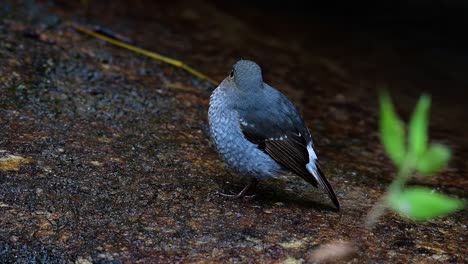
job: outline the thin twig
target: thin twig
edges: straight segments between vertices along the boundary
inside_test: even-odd
[[[209,77],[194,69],[180,61],[146,50],[137,47],[106,36],[87,29],[78,25],[71,23],[71,27],[80,32],[97,38],[103,40],[112,44],[132,51],[163,62],[185,70],[197,77],[208,81],[214,85],[218,85],[220,83]]]

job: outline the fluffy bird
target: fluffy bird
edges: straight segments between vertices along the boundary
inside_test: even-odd
[[[247,60],[239,60],[233,67],[231,72],[211,94],[208,114],[210,134],[218,152],[230,169],[246,177],[250,177],[251,181],[240,193],[231,196],[237,198],[244,197],[248,191],[256,186],[259,180],[280,175],[289,172],[296,174],[315,187],[319,185],[324,189],[337,209],[341,206],[330,184],[321,170],[310,133],[297,109],[286,96],[263,81],[261,67],[254,62]]]

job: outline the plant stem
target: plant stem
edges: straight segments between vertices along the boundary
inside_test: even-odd
[[[367,215],[365,225],[368,228],[372,228],[380,217],[385,211],[387,207],[388,199],[389,195],[398,195],[403,189],[406,183],[411,176],[414,168],[414,161],[412,157],[408,154],[404,160],[400,167],[397,175],[394,181],[391,183],[386,192],[383,196],[371,209]]]
[[[395,179],[388,188],[387,195],[389,194],[393,194],[398,193],[402,191],[404,186],[411,176],[414,168],[414,163],[413,159],[411,155],[407,155],[407,156],[403,161],[399,169],[399,171],[396,178]]]

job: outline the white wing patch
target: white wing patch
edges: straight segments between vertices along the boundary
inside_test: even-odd
[[[309,143],[307,146],[307,150],[309,154],[309,163],[313,162],[314,163],[317,158],[317,156],[312,146],[312,143]]]
[[[279,141],[284,140],[288,138],[287,135],[283,135],[285,136],[281,136],[277,138],[272,138],[274,137],[270,138],[264,140],[266,141]]]
[[[312,146],[312,145],[311,141],[307,146],[307,150],[309,154],[309,162],[306,166],[307,170],[315,177],[318,182],[320,182],[319,176],[317,172],[317,168],[315,162],[315,161],[317,158],[317,156]]]
[[[248,126],[252,127],[256,127],[255,126],[254,124],[250,124],[246,122],[243,118],[240,118],[239,121],[241,124],[242,125],[246,127]]]

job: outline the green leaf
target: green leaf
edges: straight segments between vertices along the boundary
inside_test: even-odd
[[[440,194],[434,192],[430,189],[421,187],[415,187],[413,188],[408,188],[400,192],[391,193],[388,200],[389,206],[395,211],[404,216],[416,221],[423,221],[447,215],[458,210],[463,209],[464,205],[463,201]]]
[[[449,148],[443,145],[439,144],[431,144],[429,148],[417,161],[416,166],[417,171],[424,175],[430,176],[438,172],[446,167],[449,161],[451,156],[451,152]]]
[[[419,159],[422,154],[424,153],[427,148],[428,134],[428,114],[431,102],[430,97],[426,95],[422,95],[419,100],[417,105],[412,115],[409,125],[408,137],[409,151],[412,156],[416,159]]]
[[[402,121],[398,117],[395,111],[390,98],[388,94],[386,93],[380,95],[380,119],[379,123],[380,131],[380,137],[385,150],[387,154],[394,163],[398,166],[400,165],[405,157],[406,150],[405,147],[405,134],[404,127]]]

